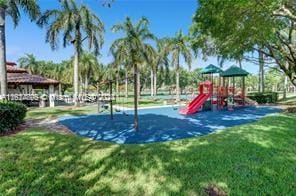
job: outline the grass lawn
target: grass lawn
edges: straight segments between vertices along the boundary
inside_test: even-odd
[[[296,96],[291,96],[287,98],[285,99],[287,100],[281,100],[280,99],[279,104],[288,105],[292,105],[290,106],[294,105],[295,107],[296,103]]]
[[[93,114],[98,112],[98,109],[96,104],[92,104],[94,105],[84,106],[76,108],[72,106],[60,106],[52,108],[48,107],[44,108],[29,108],[29,110],[27,114],[26,119],[37,119],[52,118],[56,118],[60,116],[69,115],[73,115],[75,116],[89,114]],[[164,101],[160,100],[144,99],[140,99],[142,100],[139,100],[139,107],[156,106],[162,106]],[[121,98],[116,102],[114,104],[119,106],[120,107],[128,107],[132,108],[133,106],[133,99],[128,97],[127,101]]]
[[[77,116],[80,115],[95,113],[97,113],[98,110],[96,105],[91,105],[93,106],[84,106],[76,108],[72,106],[60,106],[52,108],[48,107],[44,108],[28,108],[26,119],[37,119],[52,118],[56,118],[60,116],[69,115]]]
[[[49,195],[56,194],[61,195],[65,194],[74,195],[109,195],[113,194],[130,195],[195,195],[205,194],[205,187],[212,185],[229,194],[236,195],[292,195],[296,188],[296,115],[280,114],[264,118],[254,123],[227,129],[223,131],[205,136],[171,142],[137,145],[117,145],[104,142],[93,141],[72,135],[63,135],[38,129],[29,129],[15,135],[0,138],[0,195]]]
[[[139,105],[140,107],[155,106],[162,106],[164,100],[156,100],[144,98],[143,98],[139,100]],[[133,108],[134,106],[134,99],[132,98],[121,98],[121,97],[114,103],[117,104],[120,106],[128,107]]]

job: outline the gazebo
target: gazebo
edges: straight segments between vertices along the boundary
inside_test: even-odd
[[[59,86],[60,82],[56,80],[50,79],[39,75],[35,75],[28,73],[27,69],[20,68],[16,66],[16,63],[11,62],[7,62],[6,65],[7,71],[8,93],[11,94],[33,94],[35,93],[35,89],[41,89],[48,90],[49,95],[50,94],[59,94]]]

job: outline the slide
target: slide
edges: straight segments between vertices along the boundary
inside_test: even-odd
[[[180,109],[179,112],[180,114],[187,115],[193,114],[197,112],[206,101],[212,94],[212,83],[209,83],[208,81],[204,83],[201,83],[200,86],[200,94],[195,98],[185,107]],[[204,93],[203,91],[203,87],[205,84],[207,88],[208,86],[208,93]]]

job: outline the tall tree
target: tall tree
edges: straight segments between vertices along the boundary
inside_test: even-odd
[[[15,27],[19,24],[20,18],[20,9],[21,9],[26,13],[27,13],[31,21],[33,21],[39,17],[40,11],[39,7],[36,1],[37,0],[0,0],[0,90],[1,88],[0,94],[4,96],[8,95],[7,94],[7,87],[6,54],[6,43],[5,26],[6,16],[7,16],[11,17],[12,21],[13,22]]]
[[[180,74],[180,57],[184,56],[183,57],[189,68],[191,68],[192,55],[187,41],[187,37],[183,35],[182,31],[179,31],[174,38],[171,39],[170,44],[171,46],[172,62],[175,68],[176,76],[176,101],[180,101],[180,86],[179,82]]]
[[[264,92],[264,58],[263,53],[259,51],[258,53],[259,57],[259,85],[258,83],[259,87],[259,92]]]
[[[139,72],[138,67],[144,63],[142,62],[149,62],[146,48],[150,46],[146,41],[150,40],[155,39],[154,35],[148,30],[149,23],[148,19],[142,17],[137,23],[133,24],[130,18],[127,17],[125,21],[122,23],[114,25],[112,29],[115,32],[120,32],[124,34],[124,36],[114,41],[111,48],[120,48],[124,47],[127,53],[129,58],[128,63],[130,63],[133,67],[134,92],[134,127],[137,132],[139,130],[138,123],[138,84],[138,79]]]
[[[93,50],[94,54],[98,55],[101,47],[103,43],[103,38],[104,26],[100,19],[86,6],[82,4],[76,4],[74,0],[60,0],[60,9],[48,10],[41,16],[38,22],[40,26],[48,26],[46,37],[46,42],[50,43],[50,45],[53,50],[57,49],[58,45],[59,36],[62,35],[63,41],[63,48],[69,45],[73,46],[75,51],[73,64],[74,70],[74,102],[75,106],[78,106],[78,102],[77,98],[79,94],[79,61],[82,50],[83,45],[83,41],[87,41],[88,48]]]
[[[96,56],[91,53],[85,52],[83,52],[80,59],[81,71],[80,70],[81,77],[84,83],[84,87],[85,93],[88,93],[88,88],[90,79],[95,75],[95,73],[100,71],[99,68],[99,64],[97,59]]]
[[[162,68],[166,66],[168,66],[168,55],[170,51],[170,44],[169,39],[165,38],[161,39],[160,38],[157,42],[156,50],[151,50],[149,57],[151,60],[150,64],[151,70],[150,76],[151,82],[150,86],[151,90],[151,96],[153,96],[157,95],[157,71]]]
[[[130,61],[129,52],[128,48],[122,44],[118,42],[111,45],[110,50],[111,53],[113,57],[113,66],[115,66],[118,71],[121,68],[119,67],[124,67],[125,71],[125,96],[127,99],[128,95],[128,74],[131,68],[131,64],[132,64]],[[116,77],[117,81],[119,78],[120,77]],[[118,81],[117,82],[118,84]],[[117,93],[118,95],[118,92]]]
[[[197,50],[201,48],[203,53],[208,55],[212,53],[214,47],[216,55],[223,55],[234,59],[243,53],[245,59],[250,60],[249,54],[255,51],[263,53],[266,59],[270,63],[277,64],[280,69],[286,74],[294,85],[296,85],[296,5],[294,0],[273,0],[251,1],[203,0],[199,0],[199,5],[193,20],[191,31],[193,37],[192,42],[193,48]],[[259,58],[252,58],[251,60],[259,63]]]

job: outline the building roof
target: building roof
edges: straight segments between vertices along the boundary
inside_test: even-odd
[[[212,64],[209,64],[209,65],[202,69],[201,73],[204,74],[221,73],[222,72],[222,71],[223,70],[218,67]]]
[[[59,84],[59,81],[51,79],[38,75],[29,74],[26,69],[20,68],[16,66],[16,63],[12,62],[6,62],[7,74],[7,78],[8,84],[20,84],[35,85],[33,84],[40,85],[47,85],[51,84],[55,85]]]
[[[8,84],[21,84],[32,85],[37,84],[48,85],[52,84],[55,85],[59,84],[59,81],[51,79],[46,78],[38,75],[34,75],[27,73],[7,73],[7,76]]]
[[[223,77],[234,77],[245,76],[249,75],[249,73],[243,69],[238,67],[239,66],[233,65],[231,67],[224,71],[221,75]]]
[[[16,64],[17,63],[11,62],[6,62],[7,73],[27,73],[27,70],[22,68],[17,67]]]

